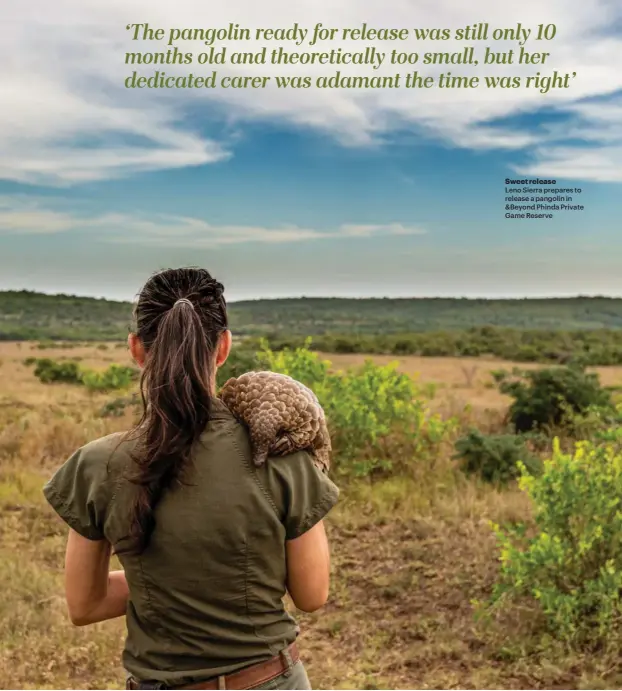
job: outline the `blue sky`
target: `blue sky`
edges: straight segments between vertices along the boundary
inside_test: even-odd
[[[171,265],[202,264],[224,282],[230,299],[299,295],[397,296],[426,295],[509,296],[593,294],[622,295],[620,217],[622,184],[622,72],[622,5],[604,0],[525,1],[520,9],[480,0],[469,5],[447,0],[430,5],[395,0],[374,4],[342,0],[329,6],[301,1],[294,14],[290,3],[272,1],[261,7],[238,0],[207,9],[195,0],[169,2],[61,0],[52,9],[42,0],[23,0],[0,30],[0,58],[9,68],[0,74],[3,111],[0,115],[0,288],[57,291],[130,299],[152,271]],[[223,26],[233,20],[252,27],[323,23],[328,26],[460,27],[484,18],[496,27],[556,22],[558,35],[546,48],[552,52],[551,70],[578,72],[571,89],[543,94],[528,90],[329,91],[217,90],[209,93],[128,91],[123,88],[127,22],[148,20],[155,26]],[[555,177],[561,187],[580,187],[584,212],[559,214],[554,220],[505,220],[505,177]],[[474,74],[533,74],[533,67],[470,68]],[[332,68],[290,68],[290,74],[330,74]],[[283,75],[287,70],[267,66],[262,73]],[[142,51],[163,48],[142,43]],[[407,50],[425,50],[414,42]],[[517,48],[510,42],[496,50]]]

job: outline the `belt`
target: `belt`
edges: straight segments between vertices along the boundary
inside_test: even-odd
[[[176,687],[171,687],[165,684],[153,683],[142,684],[132,677],[128,678],[126,689],[172,689],[205,690],[212,689],[216,690],[223,689],[239,690],[252,689],[276,678],[287,672],[295,664],[299,661],[299,653],[295,643],[270,660],[250,666],[234,673],[214,678],[195,684]]]

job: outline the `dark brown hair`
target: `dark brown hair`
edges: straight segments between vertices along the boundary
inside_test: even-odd
[[[166,269],[152,276],[140,292],[135,311],[136,333],[145,350],[145,362],[140,384],[144,412],[132,435],[138,442],[132,458],[134,465],[128,479],[137,487],[131,510],[128,536],[116,553],[140,554],[146,549],[155,526],[154,510],[164,491],[180,478],[189,465],[193,447],[203,432],[210,418],[215,372],[215,356],[221,334],[228,329],[228,321],[223,286],[204,269],[197,268]]]

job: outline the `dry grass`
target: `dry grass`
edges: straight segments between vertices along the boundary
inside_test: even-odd
[[[438,392],[437,405],[447,407],[448,401],[456,408],[462,408],[467,404],[475,413],[488,413],[492,410],[502,410],[506,408],[510,400],[495,388],[492,372],[501,369],[510,369],[515,366],[525,369],[536,369],[538,365],[527,363],[511,363],[502,360],[482,358],[429,357],[409,356],[387,356],[373,355],[373,361],[379,364],[398,363],[398,369],[415,377],[417,381],[423,384],[435,384]],[[603,386],[622,386],[622,366],[590,368],[590,371],[597,372]],[[370,356],[359,355],[323,354],[323,357],[331,361],[336,368],[345,368],[363,364]]]
[[[315,688],[619,688],[622,670],[618,660],[587,658],[541,645],[533,620],[492,628],[476,625],[472,601],[487,597],[496,574],[496,553],[488,521],[516,521],[528,516],[529,508],[523,495],[515,490],[499,491],[448,474],[449,482],[439,481],[432,492],[415,481],[391,480],[376,484],[361,483],[348,488],[329,523],[334,565],[332,600],[320,614],[302,617],[301,648]],[[4,595],[0,604],[0,688],[122,688],[123,676],[119,663],[124,633],[122,620],[77,630],[66,619],[62,590],[62,569],[65,528],[42,501],[41,488],[48,476],[80,445],[93,438],[128,426],[129,417],[102,419],[94,414],[109,397],[102,394],[90,395],[78,387],[40,384],[21,360],[29,356],[82,357],[89,367],[105,367],[112,361],[128,363],[124,348],[37,351],[26,344],[0,344],[0,575]],[[494,428],[508,402],[490,387],[490,371],[509,365],[495,361],[408,357],[401,360],[400,368],[438,386],[433,405],[438,409]],[[605,384],[622,383],[622,367],[601,370]],[[338,367],[360,363],[363,357],[332,356]]]

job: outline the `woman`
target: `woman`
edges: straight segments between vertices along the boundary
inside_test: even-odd
[[[271,460],[262,467],[254,467],[248,433],[215,396],[216,370],[225,363],[232,344],[222,286],[203,269],[166,270],[153,276],[141,291],[136,308],[136,332],[129,336],[129,350],[142,371],[143,418],[130,435],[113,434],[83,446],[60,468],[44,489],[47,500],[70,527],[65,564],[66,595],[70,618],[79,626],[127,615],[127,639],[122,661],[129,675],[126,688],[232,688],[310,689],[295,643],[299,628],[285,610],[282,599],[286,590],[299,610],[314,612],[327,601],[329,582],[329,549],[322,520],[337,501],[338,490],[304,452]],[[110,553],[117,553],[124,570],[109,572]]]

